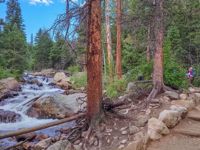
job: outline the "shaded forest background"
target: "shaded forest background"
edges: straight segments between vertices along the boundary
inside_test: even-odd
[[[25,70],[32,71],[36,71],[48,68],[53,68],[59,70],[69,70],[71,73],[76,72],[85,71],[85,58],[87,42],[86,29],[85,30],[86,22],[80,22],[80,26],[73,37],[66,37],[62,29],[53,30],[45,29],[39,29],[35,37],[31,36],[31,41],[27,42],[25,30],[26,27],[24,23],[19,1],[17,0],[8,0],[6,18],[1,20],[0,33],[0,78],[4,78],[10,76],[19,77]],[[109,95],[112,97],[116,96],[120,91],[124,89],[126,83],[130,81],[137,80],[139,76],[143,76],[146,80],[151,79],[152,75],[153,65],[152,59],[154,54],[155,46],[155,36],[153,31],[155,26],[154,13],[155,9],[154,0],[123,0],[122,7],[122,65],[123,78],[120,80],[115,80],[111,83],[107,81],[109,71],[106,52],[106,40],[105,1],[102,2],[102,43],[104,59],[103,61],[104,71],[105,87]],[[174,88],[182,88],[187,87],[187,83],[186,76],[187,68],[191,65],[195,68],[196,76],[194,84],[199,87],[200,81],[199,75],[200,71],[200,2],[196,0],[168,0],[164,6],[164,24],[165,28],[164,43],[164,80],[165,84]],[[114,0],[110,0],[110,23],[112,47],[112,67],[114,67],[116,48],[116,27],[115,20],[116,16],[115,9],[115,4]],[[80,86],[86,82],[86,78],[85,76],[75,82],[81,83]],[[150,54],[150,61],[147,57],[147,48],[149,48]],[[65,43],[67,39],[69,43]]]

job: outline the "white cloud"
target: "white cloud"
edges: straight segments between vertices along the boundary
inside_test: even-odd
[[[29,0],[29,3],[33,5],[39,4],[43,4],[48,5],[53,3],[53,1],[51,0]]]

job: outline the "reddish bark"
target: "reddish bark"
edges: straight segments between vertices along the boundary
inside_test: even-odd
[[[99,0],[89,0],[88,5],[89,3],[88,22],[88,34],[87,61],[87,84],[88,82],[87,89],[87,116],[88,116],[90,120],[97,116],[100,112],[102,95],[102,59],[101,38],[101,1]]]
[[[156,2],[155,19],[155,23],[156,23],[154,31],[155,31],[155,46],[156,46],[154,58],[154,62],[153,79],[153,83],[154,87],[148,98],[148,100],[150,100],[156,96],[157,94],[158,93],[162,91],[164,86],[163,79],[163,47],[164,29],[164,23],[163,8],[163,4],[164,0],[157,0]]]
[[[119,79],[122,78],[122,72],[121,57],[121,0],[116,0],[116,16],[117,14],[116,20],[116,24],[117,38],[116,53],[116,73]]]

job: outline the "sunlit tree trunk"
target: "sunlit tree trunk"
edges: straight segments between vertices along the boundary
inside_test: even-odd
[[[119,79],[122,78],[122,71],[121,56],[121,0],[116,0],[116,22],[117,38],[116,53],[116,72],[117,76]]]
[[[163,4],[164,0],[158,0],[156,1],[155,16],[155,23],[156,23],[154,31],[155,31],[155,45],[156,47],[154,56],[153,79],[153,83],[154,87],[148,98],[148,100],[150,100],[155,97],[158,93],[162,91],[164,86],[163,79],[163,47],[164,29],[164,25],[163,8]]]
[[[87,115],[90,120],[96,117],[100,113],[102,94],[102,59],[101,38],[101,0],[89,0],[88,3],[89,10],[88,11],[88,33],[87,54],[87,84],[88,82],[87,89]]]
[[[108,65],[109,75],[111,79],[113,78],[112,61],[111,62],[112,58],[112,54],[111,50],[112,52],[111,38],[110,23],[110,0],[105,0],[105,6],[106,4],[105,11],[106,27],[106,38],[107,54],[107,59]]]
[[[148,29],[147,38],[147,46],[146,53],[146,57],[148,64],[150,61],[150,43],[151,45],[150,39],[151,41],[150,36],[150,31],[151,27],[149,23]]]

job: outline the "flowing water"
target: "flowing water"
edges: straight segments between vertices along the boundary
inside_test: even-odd
[[[41,76],[33,76],[29,74],[25,73],[27,74],[24,74],[23,78],[25,82],[21,86],[21,90],[22,91],[18,92],[18,95],[10,98],[4,99],[4,100],[0,102],[0,110],[11,112],[13,112],[20,115],[20,119],[15,122],[9,122],[9,120],[5,122],[0,122],[0,134],[4,132],[7,132],[20,129],[21,128],[25,128],[34,127],[34,126],[48,123],[54,121],[53,119],[39,119],[30,117],[26,115],[27,110],[30,106],[31,103],[33,99],[38,97],[42,95],[48,94],[59,93],[63,93],[64,91],[52,85],[52,78],[49,78]],[[47,129],[38,132],[41,132],[50,135],[50,136],[55,134],[55,131],[59,128],[57,127],[54,127]],[[70,126],[74,123],[68,123],[67,127],[68,126]],[[0,147],[3,142],[0,141]],[[4,139],[4,144],[7,143]]]

